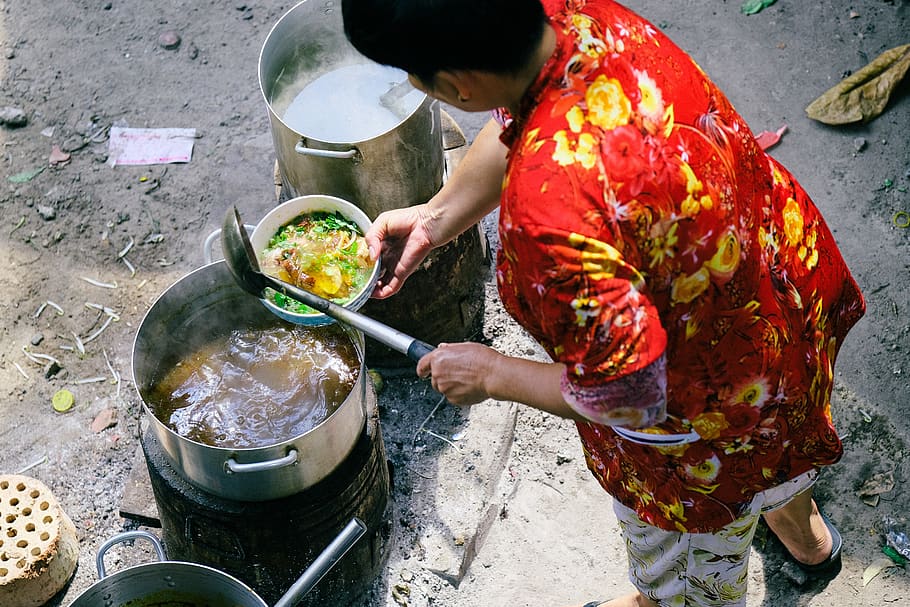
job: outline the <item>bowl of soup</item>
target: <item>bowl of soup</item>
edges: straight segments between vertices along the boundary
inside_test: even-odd
[[[349,309],[357,310],[368,301],[377,281],[380,269],[378,261],[371,259],[364,236],[371,224],[369,217],[351,202],[330,195],[307,195],[291,199],[278,205],[257,224],[250,237],[261,271]],[[274,289],[266,288],[262,302],[268,309],[283,319],[296,324],[319,325],[334,322],[330,317]]]

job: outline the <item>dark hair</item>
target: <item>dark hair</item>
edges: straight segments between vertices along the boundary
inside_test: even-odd
[[[473,69],[499,73],[514,73],[524,66],[540,41],[547,19],[540,0],[342,0],[345,35],[357,50],[375,62],[399,68],[429,83],[438,71],[448,69]]]

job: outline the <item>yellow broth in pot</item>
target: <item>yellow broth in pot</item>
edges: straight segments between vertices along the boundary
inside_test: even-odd
[[[181,359],[151,390],[148,402],[157,419],[179,435],[196,442],[223,448],[260,448],[280,443],[309,431],[331,415],[347,398],[358,378],[360,367],[358,352],[350,337],[337,325],[314,327],[288,325],[256,329],[236,330],[212,341]]]

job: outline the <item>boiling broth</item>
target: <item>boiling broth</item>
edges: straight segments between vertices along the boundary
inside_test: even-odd
[[[280,326],[260,329],[238,330],[214,340],[180,360],[150,391],[149,404],[156,417],[179,435],[210,446],[232,448],[255,448],[275,445],[307,432],[331,415],[347,398],[358,378],[360,370],[358,351],[350,337],[335,324],[322,327]]]
[[[381,96],[389,91],[391,87],[407,78],[407,74],[399,69],[375,64],[356,64],[337,69],[322,75],[305,86],[290,103],[282,117],[285,124],[295,131],[320,140],[330,142],[358,142],[374,138],[396,127],[402,118],[380,102]],[[424,94],[414,89],[397,102],[396,107],[409,113],[416,109],[424,99]]]

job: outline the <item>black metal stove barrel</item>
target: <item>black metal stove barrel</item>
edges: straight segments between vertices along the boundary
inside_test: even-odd
[[[215,496],[191,484],[172,468],[160,444],[150,431],[141,439],[162,527],[162,537],[169,559],[204,564],[228,573],[246,583],[269,604],[274,604],[355,515],[365,522],[368,531],[299,604],[303,607],[358,605],[368,594],[387,558],[392,523],[389,518],[390,477],[378,416],[368,417],[364,431],[351,453],[331,474],[316,484],[293,496],[262,502],[236,501]]]

